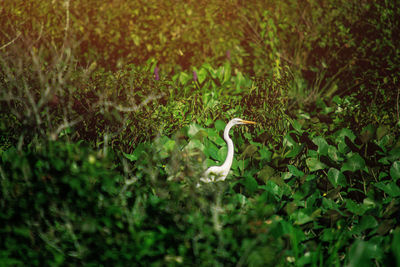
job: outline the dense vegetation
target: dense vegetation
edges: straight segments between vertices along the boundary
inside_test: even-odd
[[[5,0],[0,7],[0,213],[0,266],[62,266],[66,265],[217,266],[400,266],[400,142],[399,133],[400,13],[400,1],[293,1],[234,0],[230,1],[45,1],[17,1]],[[235,144],[235,157],[230,174],[225,181],[199,185],[199,179],[206,167],[224,161],[226,148],[222,135],[226,122],[235,117],[257,121],[257,126],[237,126],[230,134]]]

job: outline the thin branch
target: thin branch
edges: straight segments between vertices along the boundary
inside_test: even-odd
[[[0,46],[0,50],[4,49],[8,46],[15,42],[21,35],[21,32],[18,32],[18,35],[12,40],[6,44],[1,47]]]
[[[123,112],[133,112],[138,110],[149,103],[150,101],[161,98],[164,95],[162,94],[161,94],[157,96],[150,96],[148,97],[138,105],[134,105],[131,107],[125,107],[121,105],[116,105],[114,102],[110,101],[106,101],[97,105],[98,106],[104,105],[105,106],[111,106],[115,108],[117,110]]]

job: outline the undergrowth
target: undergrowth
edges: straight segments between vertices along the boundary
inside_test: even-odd
[[[99,4],[67,0],[62,2],[6,1],[0,8],[2,27],[0,34],[0,266],[131,265],[166,266],[387,266],[400,264],[400,167],[398,53],[398,5],[389,1],[294,1],[265,3],[259,0],[212,3],[201,1],[179,1],[175,2],[121,1]],[[227,152],[222,133],[227,122],[235,117],[256,121],[256,126],[233,128],[230,134],[235,145],[235,155],[230,173],[225,181],[206,184],[199,180],[206,167],[223,163]]]

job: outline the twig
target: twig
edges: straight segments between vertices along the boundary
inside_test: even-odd
[[[60,125],[54,132],[50,134],[50,138],[53,140],[56,140],[57,138],[57,137],[61,131],[76,124],[82,120],[82,118],[80,118],[70,122],[67,121]]]
[[[1,50],[12,44],[14,42],[21,36],[21,32],[18,32],[18,35],[12,40],[6,44],[1,47],[0,46],[0,50]]]
[[[138,110],[144,106],[149,102],[153,100],[161,98],[164,94],[161,94],[157,96],[150,96],[148,97],[138,105],[134,105],[131,107],[125,107],[121,105],[117,105],[113,102],[109,101],[106,101],[97,105],[98,106],[104,105],[105,106],[111,106],[115,108],[117,110],[123,112],[133,112]]]

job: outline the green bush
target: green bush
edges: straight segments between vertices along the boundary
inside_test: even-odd
[[[122,210],[118,202],[118,194],[120,190],[120,185],[123,181],[122,176],[115,171],[110,157],[75,144],[58,142],[51,142],[25,151],[21,151],[11,148],[2,154],[1,167],[1,188],[2,192],[1,203],[1,219],[2,223],[1,236],[2,263],[24,265],[28,262],[33,265],[60,265],[67,262],[71,263],[97,259],[102,245],[109,243],[111,252],[122,241],[118,229],[122,228],[124,223],[118,220],[123,215]],[[103,255],[105,260],[113,255]]]

